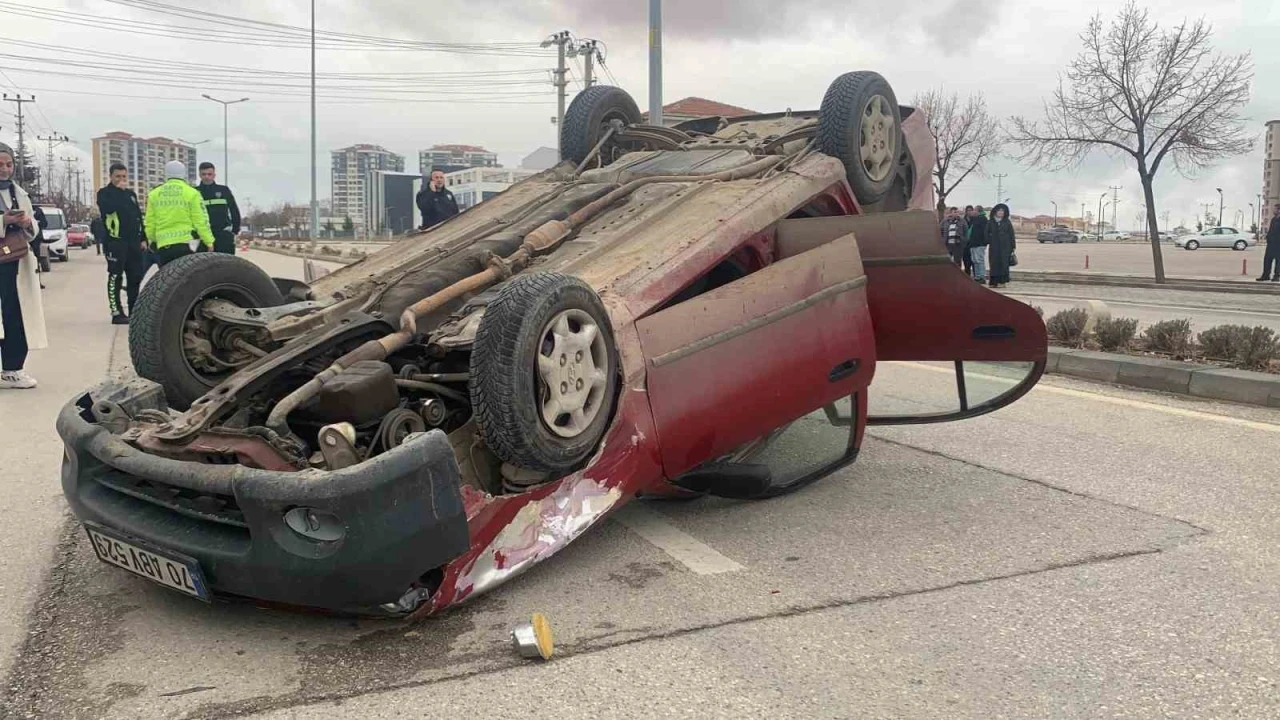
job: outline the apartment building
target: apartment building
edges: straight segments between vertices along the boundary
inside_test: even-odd
[[[378,145],[358,144],[345,148],[332,151],[331,191],[333,216],[341,218],[350,217],[356,226],[363,227],[366,219],[366,196],[373,171],[404,172],[405,158]]]
[[[195,184],[198,176],[198,161],[196,147],[164,137],[141,138],[126,132],[110,132],[92,140],[93,168],[93,192],[109,183],[109,170],[111,163],[122,162],[129,170],[129,188],[136,192],[143,205],[151,189],[165,182],[164,165],[171,160],[178,160],[186,164],[188,182]]]
[[[426,176],[434,169],[438,168],[448,173],[468,168],[491,167],[499,167],[497,154],[479,146],[452,144],[441,144],[419,151],[419,173]]]
[[[1280,205],[1280,120],[1274,120],[1267,123],[1265,139],[1262,215],[1264,229],[1275,205]]]
[[[446,185],[453,193],[460,210],[466,210],[504,191],[516,183],[528,177],[538,174],[538,170],[524,169],[482,168],[473,168],[446,174]]]

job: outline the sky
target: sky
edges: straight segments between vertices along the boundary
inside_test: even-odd
[[[224,99],[251,98],[229,112],[229,180],[241,203],[266,208],[284,201],[306,204],[310,196],[309,52],[304,42],[280,41],[278,32],[210,25],[147,9],[166,6],[298,27],[310,25],[310,5],[302,0],[229,0],[213,5],[185,0],[0,0],[0,92],[34,94],[38,102],[27,107],[31,135],[67,134],[74,142],[55,148],[55,157],[78,157],[89,171],[91,138],[116,130],[197,141],[201,158],[223,165],[223,108],[200,97],[203,92]],[[1047,0],[920,0],[892,4],[875,0],[666,0],[664,7],[664,101],[695,95],[761,111],[817,108],[830,81],[849,70],[877,70],[889,80],[903,105],[928,88],[983,94],[997,116],[1036,115],[1064,67],[1080,50],[1078,35],[1093,14],[1115,15],[1124,0],[1069,3]],[[608,52],[602,81],[628,89],[642,109],[648,108],[647,0],[431,0],[371,0],[367,3],[315,0],[319,30],[416,42],[484,44],[484,54],[378,48],[324,46],[318,51],[317,190],[322,201],[329,193],[329,151],[356,143],[374,143],[406,156],[406,170],[417,170],[417,150],[439,143],[482,144],[511,167],[540,146],[556,146],[553,54],[536,44],[559,29],[602,41]],[[1170,212],[1170,226],[1193,223],[1204,202],[1217,206],[1217,187],[1223,187],[1228,224],[1261,192],[1264,123],[1280,117],[1280,4],[1269,0],[1231,0],[1210,4],[1185,0],[1152,0],[1147,5],[1162,24],[1203,17],[1215,26],[1214,46],[1225,53],[1251,52],[1255,68],[1254,94],[1245,112],[1259,140],[1250,155],[1226,159],[1188,179],[1169,168],[1156,180],[1157,205]],[[1118,185],[1120,229],[1133,229],[1143,201],[1135,170],[1124,159],[1097,154],[1074,171],[1044,172],[1003,156],[960,186],[949,202],[991,204],[1006,197],[1016,215],[1048,214],[1079,216],[1081,203],[1096,213],[1099,195]],[[0,102],[0,139],[15,143],[14,103]],[[164,24],[209,29],[204,41],[164,30]],[[581,88],[581,61],[571,61],[570,97]],[[275,74],[238,74],[244,67]]]

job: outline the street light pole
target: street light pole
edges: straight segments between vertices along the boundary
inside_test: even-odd
[[[1058,211],[1058,204],[1054,201],[1050,200],[1055,209],[1054,212],[1054,216],[1053,225],[1055,226],[1057,225]]]
[[[222,105],[224,109],[224,163],[222,171],[224,184],[229,184],[229,160],[228,109],[230,105],[242,103],[249,101],[248,97],[241,98],[237,100],[226,101],[215,98],[207,94],[202,94],[202,97]]]
[[[316,125],[316,2],[312,0],[310,5],[311,15],[311,151],[311,169],[310,228],[311,244],[313,251],[316,245],[318,234],[317,168],[316,161],[317,146]]]
[[[1097,232],[1099,242],[1102,236],[1103,210],[1103,201],[1107,196],[1108,193],[1104,192],[1100,197],[1099,202]]]
[[[663,126],[663,119],[662,27],[661,12],[662,0],[649,0],[649,102],[650,110],[649,125]]]
[[[1220,228],[1223,224],[1224,203],[1225,204],[1222,188],[1217,188],[1217,192],[1219,193],[1220,197],[1220,210],[1217,224]]]

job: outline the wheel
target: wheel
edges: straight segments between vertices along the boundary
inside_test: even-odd
[[[129,328],[129,349],[134,368],[139,375],[162,385],[169,405],[181,411],[252,358],[215,349],[209,338],[209,329],[197,312],[202,301],[215,298],[226,300],[244,308],[277,306],[284,301],[272,279],[253,263],[234,256],[217,253],[197,253],[173,261],[163,267],[142,287],[136,307],[131,313]]]
[[[544,473],[564,473],[577,468],[597,446],[610,421],[617,388],[619,370],[612,329],[607,313],[597,294],[582,280],[556,273],[517,275],[504,285],[482,316],[471,355],[469,389],[475,420],[488,447],[505,462]]]
[[[1195,240],[1191,240],[1186,243],[1186,249],[1190,251],[1196,250],[1200,247],[1200,243]]]
[[[1237,251],[1245,251],[1247,248],[1247,242],[1243,240],[1239,240],[1235,242],[1233,248]]]
[[[848,181],[859,203],[865,205],[880,202],[893,186],[902,137],[900,110],[894,93],[888,82],[878,73],[861,71],[847,73],[836,79],[827,90],[820,108],[818,135],[818,147],[824,153],[840,159],[845,164]]]
[[[561,131],[562,158],[578,164],[585,160],[599,142],[613,120],[618,120],[626,124],[638,124],[641,120],[641,114],[633,98],[621,88],[611,86],[595,85],[578,94],[571,103],[565,114]]]

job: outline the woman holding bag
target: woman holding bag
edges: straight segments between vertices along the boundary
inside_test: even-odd
[[[0,389],[28,389],[36,387],[37,383],[24,369],[28,350],[47,346],[39,281],[36,272],[38,259],[35,253],[30,251],[30,243],[36,236],[36,221],[30,197],[17,183],[15,177],[15,152],[7,145],[0,143],[0,208],[3,212],[3,226],[0,230]]]

